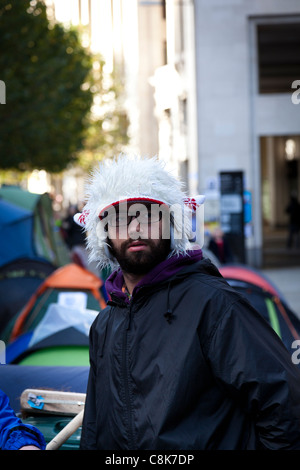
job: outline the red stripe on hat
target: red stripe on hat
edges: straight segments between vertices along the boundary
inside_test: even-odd
[[[117,201],[114,202],[104,207],[100,212],[98,217],[101,218],[101,214],[108,209],[108,208],[113,207],[125,202],[130,202],[137,201],[135,202],[143,201],[152,203],[156,203],[160,204],[167,205],[165,202],[155,199],[143,197],[137,197],[133,198],[129,198]]]

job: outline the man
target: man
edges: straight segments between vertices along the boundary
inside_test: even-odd
[[[287,242],[287,248],[293,248],[294,245],[298,249],[300,245],[300,238],[299,240],[300,230],[300,205],[297,199],[297,196],[294,192],[290,197],[290,201],[286,209],[286,211],[289,215],[288,235]]]
[[[44,450],[46,447],[46,443],[43,435],[36,427],[31,425],[22,423],[21,419],[17,417],[13,410],[10,406],[8,396],[0,389],[0,450]]]
[[[228,285],[217,270],[189,240],[193,238],[190,207],[184,204],[186,197],[180,182],[155,159],[120,158],[101,165],[94,174],[88,187],[88,200],[84,213],[75,217],[86,227],[91,258],[97,259],[102,267],[109,265],[116,269],[105,283],[110,299],[107,308],[100,312],[90,330],[90,371],[82,432],[81,449],[129,450],[134,449],[168,450],[185,449],[300,449],[300,372],[291,359],[282,342],[263,318],[245,299]]]

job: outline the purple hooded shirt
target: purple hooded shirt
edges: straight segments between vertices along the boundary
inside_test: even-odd
[[[203,259],[202,250],[198,249],[199,250],[191,250],[187,252],[187,255],[175,255],[161,262],[145,275],[134,288],[132,295],[132,298],[142,286],[144,286],[158,283],[174,275],[184,267],[199,261]],[[123,292],[124,280],[123,274],[120,268],[110,275],[105,284],[106,290],[109,296],[113,294],[129,303],[130,301],[127,294]]]

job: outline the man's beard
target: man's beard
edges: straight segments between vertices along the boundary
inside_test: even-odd
[[[141,275],[142,274],[146,274],[158,264],[166,259],[170,252],[170,239],[161,239],[159,244],[155,244],[151,239],[143,240],[143,243],[147,243],[151,250],[144,251],[144,250],[133,252],[127,252],[128,247],[134,240],[129,239],[122,243],[120,249],[115,249],[112,241],[108,240],[111,252],[118,262],[122,271],[131,274]]]

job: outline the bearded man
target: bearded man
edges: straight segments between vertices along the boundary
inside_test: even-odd
[[[100,267],[112,266],[113,272],[105,283],[110,299],[107,307],[99,313],[90,330],[90,369],[80,449],[129,450],[138,449],[161,450],[248,449],[300,449],[300,371],[292,362],[288,352],[279,338],[262,316],[239,293],[229,286],[212,263],[203,257],[201,249],[194,242],[192,205],[199,212],[197,198],[187,200],[182,184],[155,158],[130,158],[122,154],[118,159],[102,163],[94,173],[88,187],[88,199],[83,214],[75,216],[85,226],[91,259],[99,262]]]

